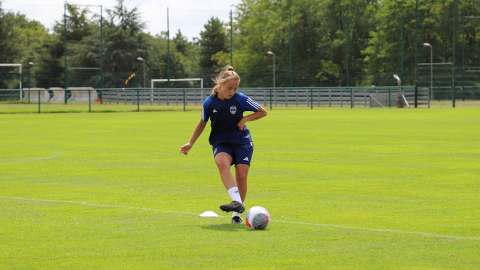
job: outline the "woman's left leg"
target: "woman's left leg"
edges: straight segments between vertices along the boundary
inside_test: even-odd
[[[240,195],[243,203],[245,202],[245,200],[247,192],[247,180],[249,168],[249,165],[243,164],[236,164],[235,169],[236,167],[236,176],[235,178]]]

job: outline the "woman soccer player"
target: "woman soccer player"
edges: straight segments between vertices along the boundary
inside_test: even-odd
[[[239,75],[235,72],[231,66],[226,66],[223,71],[218,74],[214,81],[216,84],[212,91],[210,96],[205,100],[201,118],[194,130],[189,142],[180,148],[180,153],[187,154],[203,131],[209,119],[211,120],[211,130],[209,141],[212,146],[214,158],[224,185],[232,199],[231,203],[220,206],[220,209],[227,212],[233,211],[232,220],[232,224],[243,224],[239,215],[245,211],[244,203],[247,191],[247,178],[254,147],[250,133],[245,124],[246,122],[257,120],[267,115],[267,111],[262,106],[245,95],[237,92],[240,81]],[[230,166],[235,164],[235,178],[230,172]],[[243,116],[244,111],[254,111],[254,113],[247,116]]]

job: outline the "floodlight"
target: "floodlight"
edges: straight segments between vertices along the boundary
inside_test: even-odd
[[[143,67],[144,83],[144,88],[146,88],[146,78],[145,65],[145,61],[142,57],[138,57],[137,59],[138,61],[142,61],[143,63]]]
[[[34,62],[29,62],[28,64],[34,67],[34,77],[35,75],[34,87],[36,88],[37,86],[36,81],[37,81],[36,77],[37,79],[36,72],[36,67]]]
[[[430,80],[431,80],[430,84],[430,88],[428,92],[428,97],[429,101],[428,105],[430,109],[430,104],[431,96],[433,92],[433,47],[432,45],[428,43],[424,43],[423,45],[429,47],[430,47],[431,51],[431,69]]]
[[[401,80],[397,74],[394,74],[393,77],[397,80],[398,84],[401,84]]]

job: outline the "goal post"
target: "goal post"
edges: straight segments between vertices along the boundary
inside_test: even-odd
[[[22,93],[23,95],[22,86],[22,64],[20,63],[0,63],[0,67],[17,67],[19,68],[19,72],[20,78],[19,77],[20,100],[22,100]]]
[[[455,90],[453,87],[453,81],[452,70],[454,66],[452,62],[436,62],[438,63],[433,62],[427,63],[417,63],[419,75],[418,81],[421,86],[428,87],[428,102],[436,96],[448,99],[448,91],[452,92],[452,97]],[[434,84],[439,87],[438,91],[434,91]],[[445,92],[439,89],[445,89],[450,89]]]
[[[203,78],[184,78],[180,79],[151,79],[151,87],[153,90],[154,86],[154,82],[159,82],[176,81],[200,81],[201,87],[199,87],[203,89]]]

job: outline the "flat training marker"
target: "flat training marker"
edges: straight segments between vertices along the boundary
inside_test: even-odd
[[[218,217],[218,215],[212,211],[207,211],[203,213],[199,216],[206,217]]]

